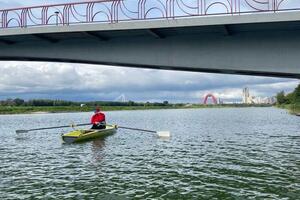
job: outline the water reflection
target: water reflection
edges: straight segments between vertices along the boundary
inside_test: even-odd
[[[105,149],[105,142],[106,138],[98,138],[100,139],[93,140],[92,143],[92,151],[93,157],[95,161],[99,161],[103,160],[103,159],[105,156],[104,147]]]

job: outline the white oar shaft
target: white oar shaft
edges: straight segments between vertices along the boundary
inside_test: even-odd
[[[122,126],[118,126],[118,128],[130,130],[141,131],[143,132],[156,133],[159,137],[164,138],[169,138],[170,136],[170,132],[168,131],[158,131],[148,130],[137,128],[126,127]]]
[[[143,129],[135,128],[128,127],[118,126],[118,128],[130,130],[140,131],[154,133],[158,133],[156,131],[148,130]]]
[[[26,133],[31,131],[44,130],[55,129],[60,128],[64,128],[76,126],[81,126],[90,125],[90,123],[84,123],[86,124],[82,124],[72,125],[74,124],[70,125],[60,126],[50,127],[38,128],[34,129],[22,130],[16,130],[16,133]]]

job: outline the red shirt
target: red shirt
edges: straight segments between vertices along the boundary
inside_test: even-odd
[[[91,124],[95,124],[99,122],[99,123],[104,122],[105,122],[105,117],[104,113],[97,113],[93,115],[91,119]]]

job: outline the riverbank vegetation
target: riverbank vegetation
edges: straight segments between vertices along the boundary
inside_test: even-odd
[[[277,105],[278,107],[287,109],[291,112],[289,113],[300,115],[300,83],[298,86],[292,93],[286,94],[282,91],[278,93],[276,97],[277,97]]]
[[[50,113],[73,112],[89,112],[94,110],[96,106],[100,106],[103,111],[129,110],[137,110],[160,109],[175,109],[198,108],[210,108],[243,107],[247,107],[251,106],[253,107],[272,106],[270,105],[257,105],[235,104],[220,104],[216,105],[190,104],[179,103],[173,104],[167,101],[150,103],[152,102],[135,102],[131,101],[127,102],[117,102],[103,101],[81,102],[76,102],[59,100],[39,99],[35,99],[26,101],[17,97],[16,99],[8,99],[0,101],[0,114],[17,114],[40,113]]]

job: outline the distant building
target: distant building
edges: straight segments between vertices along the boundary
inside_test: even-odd
[[[243,94],[242,99],[243,97],[243,103],[246,104],[253,104],[254,103],[252,95],[251,97],[250,94],[249,87],[248,89],[247,87],[243,89]]]
[[[257,96],[259,97],[252,96],[251,97],[249,88],[244,88],[243,91],[243,97],[242,95],[243,100],[242,103],[245,104],[272,104],[276,103],[276,98],[274,97],[261,97]]]
[[[223,104],[223,100],[220,98],[218,98],[217,104]]]
[[[276,97],[269,97],[265,99],[265,103],[268,104],[275,104],[276,102]]]
[[[185,104],[184,107],[192,107],[194,105],[190,103],[187,104]]]

